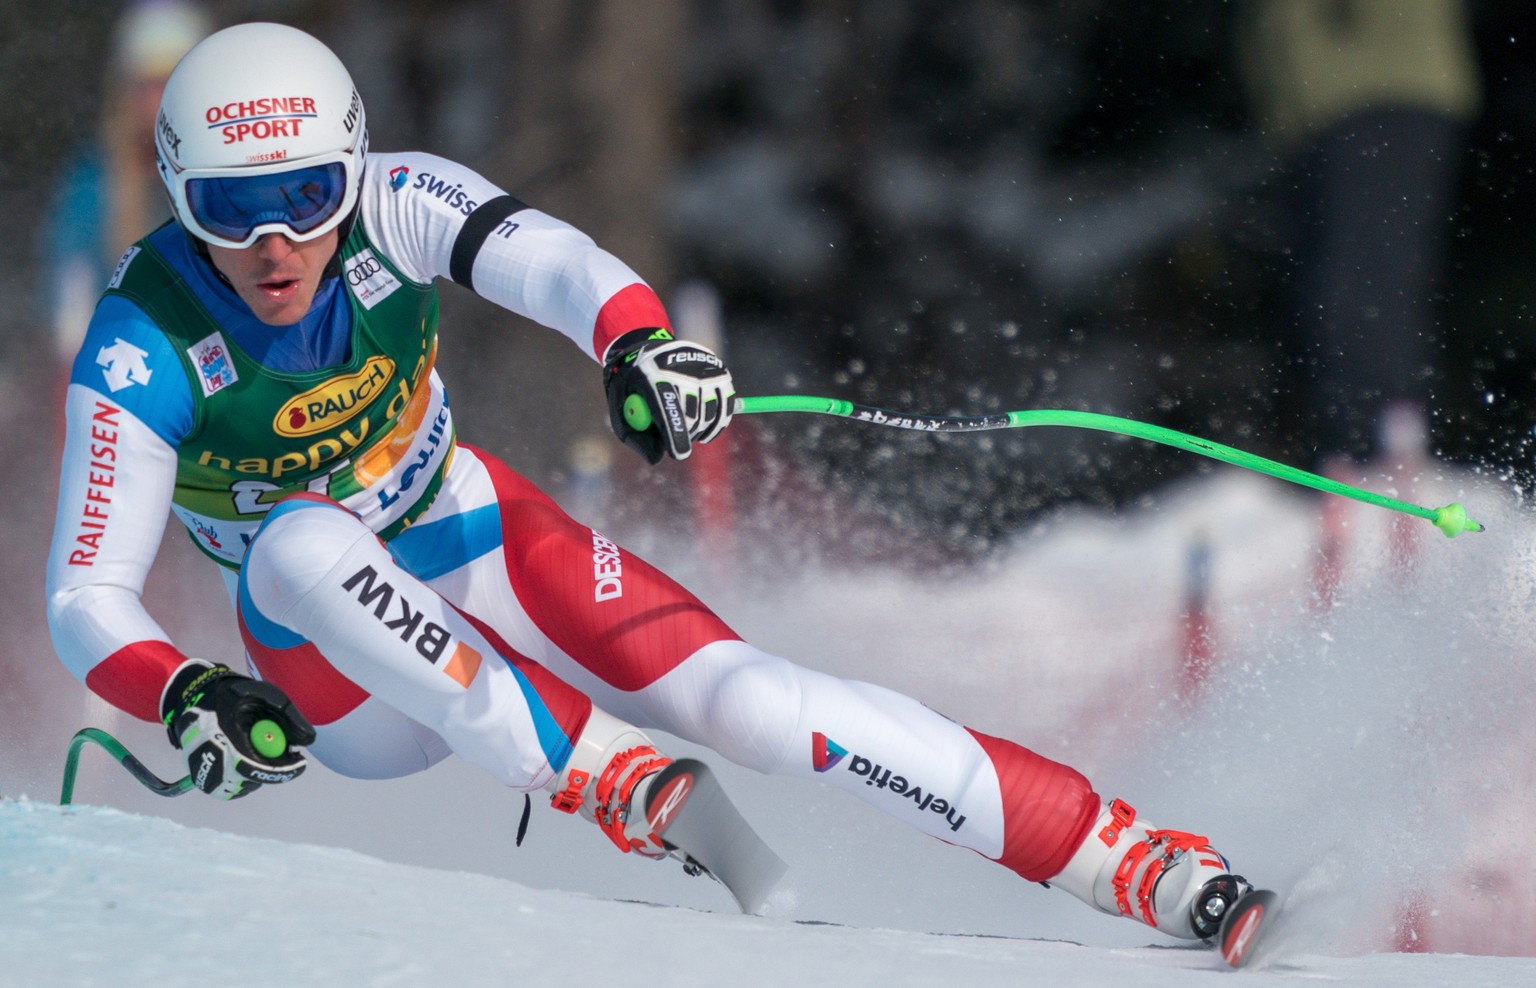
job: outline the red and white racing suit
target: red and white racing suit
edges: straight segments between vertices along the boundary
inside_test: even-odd
[[[1047,880],[1063,869],[1101,812],[1101,801],[1081,774],[1008,741],[971,731],[913,699],[870,683],[838,679],[744,643],[709,607],[658,570],[568,515],[524,478],[487,452],[458,444],[431,506],[386,544],[357,512],[321,494],[299,494],[268,511],[235,569],[223,569],[236,604],[250,671],[282,688],[318,729],[312,756],[345,776],[383,778],[421,771],[453,752],[521,791],[544,786],[563,768],[593,704],[633,724],[687,738],[757,771],[821,780],[946,841],[975,850],[1031,880]],[[69,669],[99,695],[139,718],[157,720],[159,696],[171,671],[185,659],[139,602],[175,485],[178,441],[185,433],[190,382],[146,315],[119,299],[100,307],[70,383],[59,507],[47,578],[50,623],[57,651]],[[487,237],[471,206],[502,201],[503,192],[468,169],[426,154],[370,155],[358,221],[407,279],[422,286],[453,273],[490,301],[565,333],[595,359],[624,331],[666,323],[661,304],[635,274],[574,229],[535,210],[520,208],[514,234]],[[249,311],[190,254],[180,262],[236,344],[261,331],[281,337],[301,330],[243,325]],[[323,336],[340,324],[318,319],[307,329],[321,344],[291,347],[290,353],[326,352]],[[349,303],[340,284],[317,296],[317,306]],[[464,242],[464,229],[478,228],[480,243]]]

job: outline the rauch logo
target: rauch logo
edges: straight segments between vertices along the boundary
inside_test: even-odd
[[[280,435],[292,438],[308,436],[342,425],[354,417],[381,393],[394,374],[395,364],[389,357],[375,356],[370,358],[362,369],[352,374],[330,380],[292,399],[281,407],[274,418],[273,429]]]

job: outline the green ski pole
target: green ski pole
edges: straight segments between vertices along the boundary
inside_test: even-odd
[[[69,805],[72,801],[81,750],[86,743],[93,742],[102,747],[139,782],[152,792],[165,797],[179,796],[195,787],[194,777],[190,774],[174,782],[161,779],[134,756],[113,736],[99,729],[88,727],[80,730],[74,735],[67,753],[60,798],[60,805]],[[276,757],[287,749],[286,736],[281,726],[269,719],[262,719],[251,726],[250,741],[257,752],[266,757]]]
[[[1042,426],[1061,426],[1109,432],[1168,445],[1303,486],[1428,520],[1449,538],[1466,531],[1481,532],[1485,527],[1467,516],[1465,509],[1456,502],[1437,508],[1427,508],[1369,491],[1244,451],[1153,424],[1098,413],[1051,409],[1023,410],[984,416],[962,417],[905,414],[831,398],[811,396],[735,397],[733,414],[796,412],[831,415],[883,426],[925,432],[959,433]],[[641,431],[652,426],[652,416],[642,396],[635,394],[625,401],[624,414],[629,426]]]
[[[88,727],[80,730],[74,735],[67,753],[60,800],[60,805],[69,805],[72,801],[80,753],[86,742],[94,742],[103,748],[142,784],[156,794],[169,797],[179,796],[193,788],[194,783],[191,774],[173,782],[161,779],[145,766],[111,735],[99,729]]]

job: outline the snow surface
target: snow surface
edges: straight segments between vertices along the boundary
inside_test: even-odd
[[[1208,833],[1243,874],[1286,895],[1287,911],[1251,977],[1266,983],[1333,981],[1365,985],[1536,984],[1536,795],[1531,699],[1536,693],[1536,525],[1524,503],[1495,478],[1430,466],[1409,479],[1367,477],[1370,488],[1434,506],[1458,499],[1491,530],[1448,541],[1423,522],[1395,529],[1389,512],[1351,505],[1341,516],[1342,575],[1328,605],[1319,601],[1317,498],[1268,479],[1222,469],[1114,515],[1074,509],[1045,520],[995,563],[962,577],[836,568],[797,573],[794,582],[730,582],[645,548],[700,589],[748,639],[822,669],[890,684],[981,730],[1007,735],[1084,769],[1104,794],[1124,796],[1157,824]],[[618,856],[588,824],[536,807],[526,844],[511,839],[523,801],[456,760],[408,780],[361,783],[315,768],[301,781],[233,803],[149,795],[94,746],[83,752],[75,807],[54,807],[67,737],[85,723],[108,729],[166,778],[181,774],[161,729],[116,717],[66,680],[46,721],[22,734],[12,707],[0,729],[0,985],[560,983],[608,978],[667,984],[1188,984],[1226,975],[1216,958],[1022,881],[976,855],[924,838],[841,793],[791,780],[761,777],[667,738],[669,751],[703,756],[792,870],[760,918],[736,915],[724,890],[677,867]],[[1185,605],[1193,547],[1209,552],[1212,675],[1198,692],[1183,688]],[[199,655],[228,650],[227,606],[207,580],[169,613],[168,631]]]
[[[0,983],[8,985],[382,985],[507,984],[808,985],[967,985],[1184,986],[1230,977],[1209,950],[1168,945],[1108,948],[1066,942],[869,929],[723,914],[535,889],[505,879],[388,863],[352,851],[225,834],[109,809],[9,801],[0,804],[0,862],[5,920],[0,927]],[[1272,956],[1249,969],[1258,984],[1335,980],[1362,987],[1448,984],[1524,985],[1536,978],[1536,959],[1423,954],[1315,955],[1280,929]]]

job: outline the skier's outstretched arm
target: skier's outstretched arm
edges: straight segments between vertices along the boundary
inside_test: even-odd
[[[449,278],[505,309],[561,332],[602,366],[612,427],[619,438],[653,464],[665,457],[686,460],[695,444],[712,442],[731,421],[732,376],[719,356],[699,343],[675,339],[669,317],[657,294],[633,269],[576,228],[518,200],[470,168],[432,154],[409,152],[372,156],[361,199],[379,244],[411,280],[426,284],[437,278]],[[627,400],[643,404],[648,424],[636,425],[624,412]]]
[[[173,746],[184,751],[197,788],[229,798],[247,794],[262,783],[287,781],[302,772],[305,759],[295,748],[313,741],[313,731],[276,687],[254,681],[220,665],[187,658],[143,605],[142,593],[168,518],[176,475],[176,442],[190,427],[191,403],[185,376],[169,346],[137,308],[118,298],[100,304],[73,370],[66,400],[66,432],[60,472],[59,498],[46,575],[47,615],[55,650],[66,667],[101,698],[141,720],[166,722]],[[280,725],[283,749],[263,756],[251,745],[251,727],[263,718]]]

